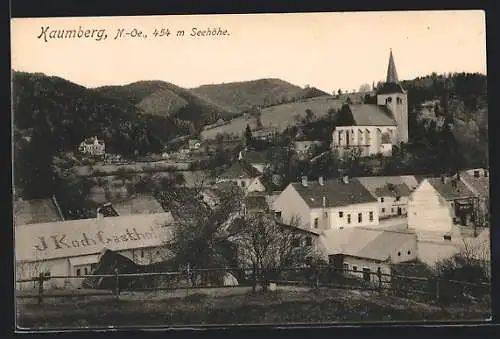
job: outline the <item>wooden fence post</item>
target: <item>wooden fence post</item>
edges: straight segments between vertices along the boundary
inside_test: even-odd
[[[186,298],[189,294],[190,284],[190,265],[188,262],[186,272],[187,287],[186,292]]]
[[[439,300],[440,296],[440,289],[439,276],[437,276],[436,279],[436,296],[435,294],[436,300]]]
[[[377,272],[378,281],[378,285],[379,293],[382,293],[382,273],[380,267],[378,267]]]
[[[115,295],[116,299],[119,299],[120,288],[119,285],[119,272],[118,268],[115,268]]]
[[[43,301],[43,284],[45,279],[44,274],[45,273],[39,273],[38,282],[38,304],[41,304]]]

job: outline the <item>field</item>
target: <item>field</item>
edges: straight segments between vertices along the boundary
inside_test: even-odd
[[[326,115],[331,108],[336,109],[340,108],[342,101],[338,100],[332,96],[324,96],[315,98],[288,103],[269,107],[262,110],[261,119],[263,127],[278,127],[281,131],[285,130],[288,126],[296,124],[295,116],[300,115],[302,118],[306,116],[305,110],[309,109],[314,113],[316,117],[320,117]],[[227,124],[210,129],[204,130],[201,134],[202,139],[214,139],[218,133],[225,133],[241,135],[245,129],[247,124],[250,124],[252,120],[244,117],[238,117]]]
[[[58,327],[70,328],[79,327],[102,327],[165,326],[214,324],[317,323],[400,321],[423,321],[484,320],[490,317],[490,305],[465,305],[443,307],[366,291],[323,289],[312,291],[307,288],[289,287],[280,287],[277,291],[253,294],[248,287],[190,291],[187,297],[185,291],[155,292],[122,295],[118,301],[111,296],[90,297],[86,299],[79,297],[69,300],[60,298],[51,300],[47,298],[41,306],[34,301],[24,300],[17,305],[18,327],[48,329]]]

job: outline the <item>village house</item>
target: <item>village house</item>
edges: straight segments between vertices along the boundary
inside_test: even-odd
[[[376,274],[379,269],[382,274],[391,275],[391,268],[392,264],[414,261],[417,257],[417,239],[415,235],[410,232],[380,230],[369,228],[356,227],[358,228],[348,228],[340,230],[329,230],[320,235],[320,240],[323,253],[328,259],[331,266],[344,271],[346,275],[355,276],[363,279],[369,282],[378,282],[378,278]],[[384,276],[381,281],[385,283],[390,283],[390,277]]]
[[[393,146],[408,142],[408,109],[407,92],[400,86],[393,57],[391,50],[386,82],[377,89],[377,104],[347,104],[343,105],[337,118],[337,125],[332,134],[332,150],[341,155],[349,150],[356,149],[360,151],[361,156],[369,156],[379,154],[386,156],[391,156]]]
[[[124,199],[115,200],[110,203],[103,205],[99,212],[102,213],[108,213],[103,216],[121,216],[141,214],[152,214],[161,213],[165,212],[158,200],[151,194],[144,193],[142,194],[136,194],[132,196],[128,197]]]
[[[15,258],[17,279],[28,279],[36,276],[40,273],[44,273],[50,276],[77,276],[89,274],[98,262],[100,254],[107,248],[128,258],[138,264],[148,264],[164,260],[167,254],[165,247],[165,242],[170,239],[173,220],[171,213],[158,213],[154,214],[132,215],[124,216],[63,221],[15,226]],[[78,279],[51,279],[46,285],[51,288],[73,287],[77,288],[81,286],[82,280]],[[33,284],[21,283],[16,288],[31,288]]]
[[[262,213],[267,213],[269,210],[269,206],[266,199],[266,196],[262,194],[250,194],[245,197],[245,199],[243,203],[243,214]]]
[[[422,235],[426,234],[427,237],[432,235],[437,239],[451,240],[453,233],[465,231],[467,229],[472,230],[475,222],[475,215],[477,215],[478,199],[477,195],[473,192],[459,179],[442,176],[439,178],[428,178],[423,180],[417,188],[413,191],[408,200],[408,227],[415,230]]]
[[[275,127],[271,126],[267,127],[263,127],[252,131],[252,137],[258,140],[266,141],[270,141],[270,142],[275,140],[279,137],[280,133],[279,129]]]
[[[93,156],[104,156],[105,154],[105,145],[104,141],[99,139],[96,137],[92,137],[86,139],[80,143],[79,147],[79,151],[83,153],[83,154],[87,154]]]
[[[460,172],[459,175],[461,181],[479,198],[479,203],[478,218],[481,220],[478,220],[478,224],[483,226],[489,223],[489,170],[481,168],[479,169],[470,169]]]
[[[247,192],[264,192],[265,188],[260,179],[261,173],[256,169],[246,162],[241,160],[235,163],[224,172],[217,178],[216,183],[227,182],[233,182],[243,189]]]
[[[201,145],[201,144],[200,140],[196,139],[190,139],[188,142],[188,148],[192,151],[194,151],[200,149]]]
[[[301,183],[290,183],[274,202],[273,211],[278,219],[287,224],[299,223],[298,227],[318,232],[331,229],[338,229],[362,226],[375,226],[379,224],[378,207],[377,200],[358,180],[345,177],[341,180],[324,180],[321,176],[318,181],[311,182],[304,176]]]
[[[393,217],[398,217],[407,216],[408,198],[412,190],[418,186],[418,182],[416,178],[412,176],[375,176],[371,177],[359,177],[357,178],[360,182],[379,202],[379,219],[383,219]]]
[[[243,160],[259,171],[262,174],[268,165],[267,156],[267,152],[248,150],[246,151],[240,151],[239,154],[238,158],[239,160]]]

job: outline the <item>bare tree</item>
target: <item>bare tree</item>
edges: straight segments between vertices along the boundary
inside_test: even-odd
[[[238,249],[238,258],[241,265],[246,266],[251,265],[257,277],[262,280],[263,291],[267,291],[268,284],[273,275],[279,273],[280,268],[306,263],[306,259],[312,252],[312,247],[300,245],[300,240],[293,228],[284,227],[278,223],[271,215],[263,213],[258,213],[245,216],[244,218],[239,219],[239,231],[232,238],[236,244]]]
[[[370,92],[371,88],[371,86],[369,84],[365,83],[366,84],[362,84],[359,89],[359,92],[362,93],[366,92]]]

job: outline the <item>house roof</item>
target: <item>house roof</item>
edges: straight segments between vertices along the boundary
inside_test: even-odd
[[[367,189],[356,179],[351,179],[348,184],[335,180],[325,180],[323,185],[321,185],[317,182],[308,182],[307,186],[305,186],[301,183],[290,183],[310,208],[323,208],[323,196],[325,199],[325,207],[329,207],[344,206],[354,204],[368,203],[377,201]]]
[[[267,152],[261,151],[262,152],[256,151],[255,151],[249,150],[251,151],[246,151],[242,152],[243,159],[249,163],[255,163],[259,164],[263,163],[267,163]]]
[[[240,161],[235,163],[224,172],[220,176],[220,178],[227,179],[233,179],[254,178],[260,176],[260,172],[245,161]]]
[[[477,194],[484,197],[489,197],[489,177],[486,177],[483,175],[479,177],[474,177],[474,175],[467,171],[460,172],[460,176],[463,181],[470,186],[473,191]],[[482,175],[482,170],[481,173]]]
[[[405,91],[402,87],[400,83],[387,82],[378,87],[377,90],[377,94],[384,94],[401,93],[405,93]]]
[[[171,236],[169,225],[173,224],[173,219],[171,213],[159,213],[146,215],[134,215],[119,217],[84,219],[45,223],[33,225],[23,225],[15,228],[15,254],[16,262],[23,261],[36,261],[89,255],[101,253],[105,248],[116,251],[129,249],[162,246]]]
[[[373,104],[350,104],[344,106],[342,111],[346,114],[351,115],[346,118],[350,118],[350,123],[344,123],[343,125],[368,126],[396,126],[397,124],[389,110],[385,106],[381,106]]]
[[[329,255],[340,254],[382,261],[389,260],[391,254],[394,250],[398,249],[404,244],[409,241],[416,241],[416,235],[406,232],[399,232],[366,228],[356,227],[336,230],[330,230],[323,233],[320,238],[328,254]]]
[[[441,178],[428,178],[427,180],[438,193],[445,199],[449,201],[450,200],[464,199],[476,196],[462,181],[458,180],[454,180],[450,178],[445,178],[445,182],[443,183]],[[453,185],[453,182],[456,182],[456,189]]]
[[[357,178],[366,189],[376,197],[395,196],[409,196],[412,188],[418,185],[416,179],[409,176],[407,176],[404,178],[400,176],[375,176],[371,177],[361,177]]]
[[[161,205],[155,197],[151,194],[138,194],[134,196],[125,200],[113,202],[112,205],[114,210],[120,215],[150,214],[161,213],[165,212]]]
[[[41,223],[54,222],[63,220],[62,216],[59,213],[52,199],[35,199],[29,200],[15,201],[13,205],[14,209],[14,223],[17,227],[17,225],[21,225]]]

